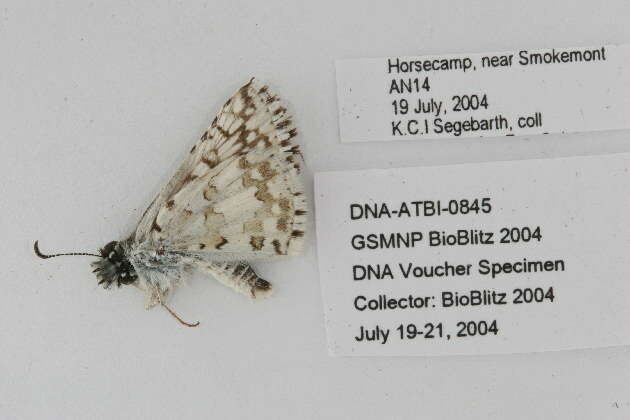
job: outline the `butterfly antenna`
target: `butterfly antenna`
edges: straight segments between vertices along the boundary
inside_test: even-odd
[[[197,327],[200,323],[199,321],[192,323],[187,322],[180,318],[177,313],[176,313],[167,305],[162,301],[161,294],[158,289],[157,291],[156,289],[157,294],[156,295],[161,306],[165,308],[172,316],[182,324],[189,327]]]
[[[52,254],[48,255],[41,252],[38,245],[38,241],[35,241],[34,246],[34,251],[36,255],[40,258],[45,259],[61,256],[92,256],[102,258],[102,256],[97,254],[88,253],[80,252],[64,253]]]

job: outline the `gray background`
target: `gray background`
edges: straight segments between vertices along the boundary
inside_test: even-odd
[[[470,139],[341,145],[338,138],[334,64],[336,58],[490,51],[630,42],[629,1],[554,1],[542,0],[361,2],[310,1],[218,2],[178,1],[39,2],[13,0],[0,3],[0,142],[2,301],[0,308],[0,416],[4,419],[166,418],[279,419],[358,418],[625,419],[630,417],[630,348],[622,348],[501,356],[421,358],[330,358],[327,354],[313,234],[302,258],[256,265],[262,275],[274,282],[277,294],[270,300],[252,303],[206,278],[196,277],[171,302],[184,317],[201,320],[200,329],[184,329],[161,310],[144,311],[143,298],[135,289],[104,291],[98,287],[85,257],[38,261],[31,252],[33,239],[40,239],[44,250],[94,249],[129,234],[146,206],[230,94],[253,74],[266,81],[286,99],[294,113],[308,167],[309,192],[313,171],[441,164],[630,151],[627,131],[476,140]]]

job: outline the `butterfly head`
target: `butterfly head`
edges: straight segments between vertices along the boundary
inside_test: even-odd
[[[112,241],[105,245],[100,251],[101,259],[96,261],[91,264],[97,277],[99,285],[103,285],[107,289],[114,283],[118,286],[132,284],[137,281],[138,277],[134,268],[126,256],[125,251],[120,242],[116,241]]]
[[[100,254],[96,254],[85,252],[73,252],[67,253],[45,254],[40,251],[38,241],[34,242],[34,252],[39,258],[46,259],[62,256],[92,256],[100,258],[91,264],[99,281],[98,284],[103,284],[104,288],[108,288],[115,282],[118,286],[132,284],[138,280],[137,274],[133,266],[127,258],[124,245],[127,241],[120,242],[116,241],[112,241],[99,250]]]

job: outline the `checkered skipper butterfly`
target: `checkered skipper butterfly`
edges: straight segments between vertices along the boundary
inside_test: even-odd
[[[292,143],[297,132],[285,107],[266,85],[252,79],[229,99],[171,179],[162,189],[143,215],[135,231],[128,239],[107,243],[98,254],[82,253],[43,254],[35,241],[34,251],[41,259],[67,255],[90,255],[100,258],[92,264],[99,283],[107,288],[114,284],[135,286],[147,293],[147,309],[159,304],[184,325],[196,327],[199,323],[186,323],[166,304],[166,300],[182,282],[182,276],[186,271],[201,270],[240,293],[255,298],[267,296],[271,291],[271,284],[257,275],[248,261],[269,257],[295,255],[301,251],[306,221],[306,203],[299,177],[302,159],[298,146]]]

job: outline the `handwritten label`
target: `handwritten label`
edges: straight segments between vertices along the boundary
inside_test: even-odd
[[[524,50],[482,54],[460,54],[433,56],[338,60],[336,64],[341,142],[408,140],[435,138],[489,137],[625,129],[630,127],[630,45],[613,46],[609,45],[581,48]]]

